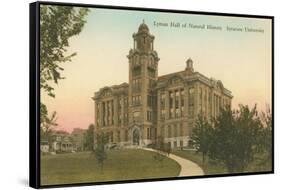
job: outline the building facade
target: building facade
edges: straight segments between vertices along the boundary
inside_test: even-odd
[[[51,150],[55,152],[70,152],[74,151],[73,146],[73,140],[71,136],[68,132],[64,131],[55,131],[52,135],[52,137]]]
[[[84,144],[85,146],[85,141],[86,131],[88,130],[79,128],[74,128],[71,134],[71,136],[73,143],[73,150],[78,151],[84,151],[85,149]]]
[[[186,67],[181,71],[162,76],[158,76],[158,68],[159,58],[157,53],[154,49],[154,41],[155,37],[151,34],[147,25],[143,23],[138,27],[138,32],[133,34],[133,48],[129,52],[128,58],[129,66],[129,82],[102,88],[94,95],[93,99],[95,103],[95,124],[97,132],[107,134],[109,138],[109,144],[118,144],[121,146],[145,146],[154,142],[157,137],[163,137],[165,142],[170,144],[170,148],[183,147],[188,146],[192,128],[199,113],[203,113],[207,118],[216,117],[219,113],[220,108],[226,106],[231,106],[231,101],[232,97],[231,92],[224,87],[221,81],[206,77],[193,69],[193,61],[189,58],[186,62]]]

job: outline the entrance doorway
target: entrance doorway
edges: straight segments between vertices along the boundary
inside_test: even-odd
[[[140,137],[139,130],[138,129],[134,129],[133,134],[133,145],[138,145],[140,144],[139,140],[140,142]]]

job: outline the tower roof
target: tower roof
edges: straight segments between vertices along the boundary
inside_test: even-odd
[[[187,61],[185,62],[188,64],[193,63],[193,60],[189,57]]]
[[[144,32],[148,33],[149,32],[149,28],[148,27],[145,23],[143,19],[143,23],[139,26],[138,31],[139,32]]]
[[[193,61],[190,57],[186,62],[186,71],[190,71],[189,72],[191,71],[192,73],[194,71],[193,66]]]

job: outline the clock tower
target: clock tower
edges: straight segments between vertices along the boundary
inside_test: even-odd
[[[156,131],[156,119],[152,119],[156,117],[156,94],[153,90],[157,80],[158,74],[158,63],[159,59],[157,53],[154,49],[154,41],[155,37],[151,34],[147,25],[143,22],[138,28],[138,32],[133,34],[133,38],[134,44],[133,49],[129,50],[129,55],[127,56],[129,60],[129,116],[130,134],[133,144],[140,145],[145,145],[151,143],[155,137]]]

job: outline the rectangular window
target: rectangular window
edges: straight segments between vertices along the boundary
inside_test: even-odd
[[[165,95],[163,92],[160,96],[160,107],[161,109],[165,109]]]
[[[125,130],[124,135],[124,140],[127,141],[128,141],[128,132],[129,131]]]
[[[128,105],[128,98],[124,98],[124,107],[127,107]]]
[[[175,93],[176,94],[175,99],[175,107],[176,109],[179,108],[179,91],[176,90]]]
[[[111,123],[114,124],[114,103],[112,99],[111,102]]]
[[[179,108],[180,104],[179,106],[180,101],[179,103],[179,98],[180,97],[176,96],[175,105],[176,109]]]
[[[172,126],[168,125],[168,138],[171,138],[171,127]]]
[[[165,93],[161,93],[160,96],[160,111],[161,109],[160,113],[160,117],[163,121],[165,118]]]
[[[177,141],[174,141],[174,148],[178,147],[177,146]]]
[[[119,113],[118,122],[119,126],[120,125],[122,121],[122,117],[121,113]]]
[[[132,88],[133,92],[140,92],[141,88],[141,79],[133,79],[132,81],[133,85],[132,83]]]
[[[106,119],[107,125],[111,124],[109,122],[109,112],[110,108],[109,105],[109,101],[107,101],[106,104],[106,112],[107,116]]]
[[[193,117],[194,115],[194,87],[190,87],[192,88],[189,88],[188,95],[188,113],[189,117]]]
[[[169,118],[173,118],[173,108],[174,104],[173,106],[174,96],[174,94],[171,90],[169,93],[169,111],[170,109],[169,114]]]
[[[139,95],[135,96],[133,96],[132,99],[132,105],[140,105],[141,103],[141,96]]]
[[[141,75],[141,68],[139,65],[137,68],[136,66],[133,70],[133,77],[135,77]]]
[[[122,104],[122,99],[119,99],[118,110],[121,110]]]
[[[132,100],[132,105],[135,105],[135,97],[133,95]]]
[[[204,105],[204,110],[203,110],[206,116],[208,110],[207,109],[207,90],[205,90],[204,95],[204,102],[203,107]]]
[[[194,104],[194,89],[192,86],[190,89],[189,87],[188,101],[189,106],[193,106]]]
[[[147,111],[147,121],[152,121],[152,112],[151,111]]]
[[[170,118],[173,118],[173,108],[170,108],[169,113]]]
[[[148,75],[153,78],[155,77],[155,70],[150,68],[148,68]]]
[[[199,107],[199,111],[202,112],[202,107],[203,97],[202,92],[202,88],[199,88],[199,101],[198,99]]]
[[[96,104],[97,108],[97,117],[99,117],[100,108],[99,104]]]
[[[147,95],[147,103],[148,107],[152,107],[153,103],[153,97],[151,95]]]
[[[175,116],[176,118],[180,117],[180,109],[178,108],[176,108]]]
[[[154,81],[152,79],[148,79],[148,86],[149,88],[153,88]]]
[[[181,88],[180,93],[181,99],[180,97],[181,105],[181,116],[185,115],[184,114],[184,89],[182,89]]]
[[[164,124],[162,127],[161,125],[161,129],[160,133],[161,137],[165,138],[163,137],[165,137],[165,129]]]
[[[141,80],[140,79],[136,80],[138,81],[137,85],[137,89],[139,93],[141,90]]]
[[[181,122],[180,124],[180,130],[179,134],[180,132],[179,136],[183,136],[183,126]]]
[[[170,107],[173,107],[173,92],[169,92],[169,101]]]
[[[208,111],[210,116],[212,116],[212,103],[211,92],[209,92],[208,95],[208,106],[209,110]]]
[[[120,131],[117,131],[117,141],[120,142]]]
[[[194,123],[193,122],[189,122],[188,125],[188,129],[187,127],[188,132],[187,130],[188,135],[191,135],[193,127],[194,127]]]
[[[165,120],[165,116],[166,112],[165,110],[161,110],[161,116],[160,116],[162,120]]]
[[[102,102],[102,125],[105,125],[105,104],[106,103]]]
[[[139,95],[135,97],[136,101],[136,103],[134,104],[139,105],[140,103],[140,96]]]
[[[180,94],[183,98],[184,94],[184,89],[180,89]]]
[[[177,137],[178,135],[178,125],[176,123],[174,126],[174,137]]]
[[[127,125],[128,121],[128,113],[125,113],[124,116],[124,123],[126,123]]]
[[[136,87],[136,80],[132,80],[132,87],[133,93],[135,91]]]

